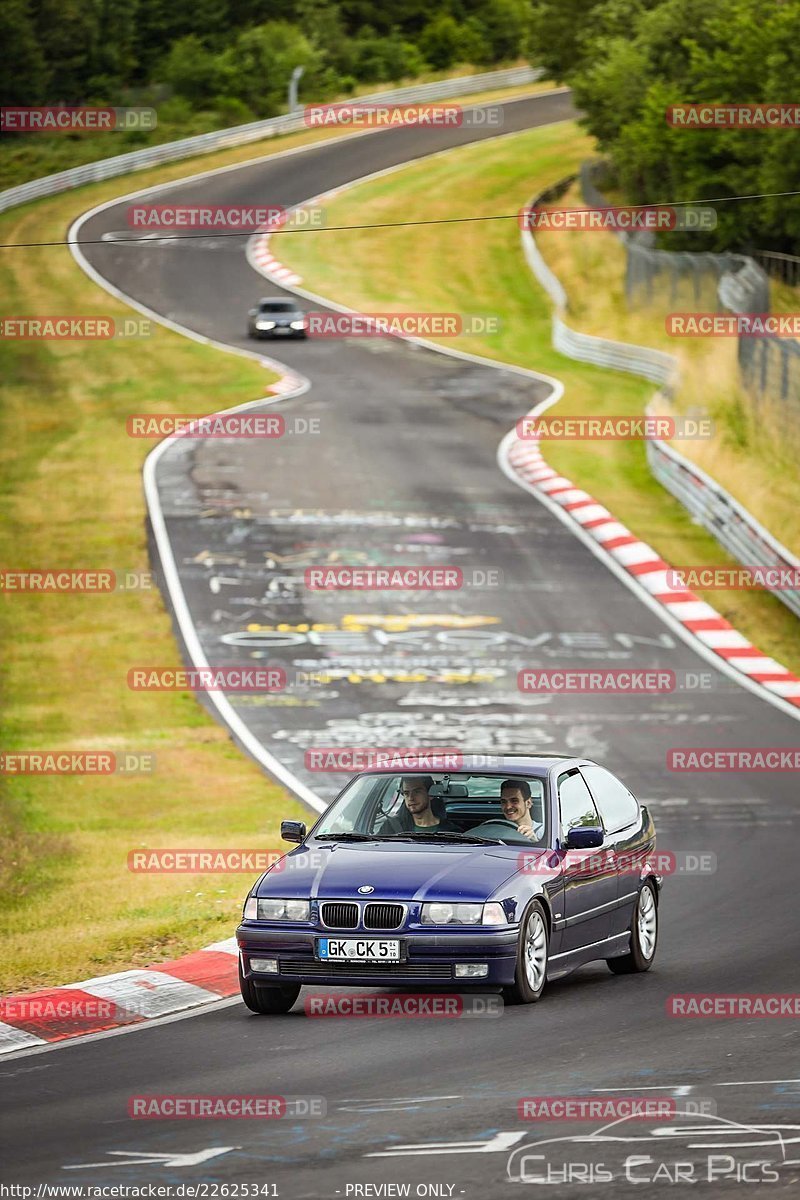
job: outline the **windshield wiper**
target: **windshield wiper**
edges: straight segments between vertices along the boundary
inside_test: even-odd
[[[378,836],[351,832],[343,832],[339,833],[331,833],[314,835],[315,840],[331,840],[354,841],[373,841],[378,840]]]
[[[386,840],[398,840],[415,841],[432,839],[437,841],[448,840],[465,844],[489,844],[489,839],[478,838],[463,834],[445,831],[435,833],[411,832],[399,834],[385,835]]]

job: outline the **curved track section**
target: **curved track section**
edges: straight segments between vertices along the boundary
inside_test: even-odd
[[[238,1004],[171,1024],[4,1063],[3,1154],[9,1177],[23,1181],[31,1169],[23,1144],[35,1137],[39,1175],[54,1182],[272,1182],[286,1198],[382,1194],[352,1187],[396,1183],[438,1185],[442,1196],[505,1195],[508,1152],[553,1137],[553,1128],[519,1121],[520,1096],[628,1091],[710,1100],[721,1118],[749,1126],[725,1135],[735,1157],[760,1157],[741,1144],[783,1137],[787,1158],[797,1159],[799,1076],[789,1052],[796,1032],[792,1021],[680,1021],[666,1017],[666,997],[679,992],[791,992],[798,984],[793,824],[797,790],[791,775],[671,774],[664,765],[670,747],[788,746],[797,743],[797,723],[711,669],[545,508],[503,476],[496,464],[497,445],[513,422],[550,389],[527,374],[460,360],[401,342],[315,342],[286,346],[281,359],[312,383],[305,395],[280,401],[284,417],[319,417],[321,434],[269,443],[196,443],[161,455],[156,481],[183,591],[205,655],[212,664],[280,662],[289,671],[327,667],[336,680],[305,695],[288,693],[236,708],[254,736],[303,784],[326,797],[340,781],[308,771],[306,752],[320,746],[458,745],[480,750],[565,749],[603,757],[653,806],[663,849],[714,852],[716,871],[666,881],[658,968],[646,976],[619,979],[593,966],[556,985],[536,1009],[508,1009],[501,1021],[308,1020],[299,1010],[279,1020],[250,1017]],[[264,289],[238,244],[135,247],[106,242],[82,250],[102,277],[157,313],[234,348],[243,348],[242,315]],[[228,203],[267,198],[287,206],[385,166],[445,148],[476,132],[403,130],[346,140],[173,187],[164,196]],[[302,570],[358,554],[375,563],[451,564],[501,571],[503,586],[412,598],[306,592]],[[709,688],[643,698],[520,696],[515,683],[519,668],[551,665],[657,667],[710,676]],[[324,1096],[326,1118],[257,1123],[129,1121],[128,1098],[143,1093]],[[506,131],[564,118],[568,101],[555,95],[506,105]],[[124,226],[123,202],[92,215],[80,232],[87,241]],[[600,1155],[624,1178],[622,1142]],[[668,1157],[648,1126],[642,1154]],[[578,1136],[595,1126],[561,1124],[554,1136]],[[639,1184],[640,1196],[662,1195],[663,1184]],[[563,1185],[555,1194],[587,1196],[586,1187]],[[672,1142],[684,1149],[691,1135],[677,1131]],[[142,1169],[135,1155],[160,1155]],[[115,1170],[75,1165],[111,1162]]]

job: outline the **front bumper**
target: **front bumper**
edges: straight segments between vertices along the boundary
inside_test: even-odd
[[[295,330],[288,326],[277,326],[270,330],[261,330],[251,325],[251,336],[258,340],[267,340],[276,337],[282,339],[292,339],[305,338],[306,334],[304,330]]]
[[[396,963],[361,963],[346,961],[322,961],[316,957],[316,941],[318,937],[354,936],[345,932],[337,934],[328,929],[282,929],[243,922],[237,929],[243,976],[255,983],[274,984],[290,983],[387,987],[401,985],[440,987],[450,984],[460,989],[471,986],[510,986],[514,981],[519,932],[516,927],[476,930],[471,928],[458,932],[382,932],[373,936],[400,938],[402,962]],[[454,964],[476,962],[488,964],[488,975],[480,978],[455,979]],[[251,970],[250,957],[277,959],[278,973],[259,974]]]

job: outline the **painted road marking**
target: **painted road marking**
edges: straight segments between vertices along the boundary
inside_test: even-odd
[[[194,1152],[184,1153],[153,1153],[129,1151],[107,1151],[108,1156],[117,1156],[117,1160],[112,1162],[104,1161],[90,1163],[65,1165],[61,1169],[92,1169],[134,1165],[139,1166],[150,1166],[186,1167],[200,1164],[214,1158],[241,1148],[237,1146],[214,1147]]]

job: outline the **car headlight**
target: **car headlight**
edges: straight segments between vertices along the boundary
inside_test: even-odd
[[[440,925],[454,924],[475,925],[507,925],[507,917],[503,906],[498,902],[490,902],[485,904],[432,902],[421,905],[421,922]]]
[[[302,320],[291,322],[291,328],[295,330],[301,330],[305,328],[305,322]]]
[[[440,925],[453,924],[461,924],[478,925],[482,920],[484,905],[471,903],[454,903],[435,902],[422,905],[421,922]]]
[[[276,323],[274,321],[258,320],[256,322],[256,328],[260,330],[266,330],[274,328]]]
[[[243,919],[248,920],[258,920],[258,901],[256,897],[251,895],[246,899],[243,911]]]
[[[310,905],[309,900],[265,898],[259,898],[257,904],[257,919],[261,920],[288,921],[309,921]]]

